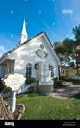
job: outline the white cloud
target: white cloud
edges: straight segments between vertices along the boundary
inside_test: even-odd
[[[69,38],[74,40],[75,38],[74,39],[74,34],[70,33],[69,33],[65,35],[65,38]]]
[[[14,35],[12,32],[11,36],[9,33],[8,36],[1,34],[0,35],[0,42],[1,42],[0,46],[4,44],[4,47],[6,47],[6,46],[10,48],[11,47],[15,47],[16,44],[17,46],[19,39],[19,37]],[[14,37],[13,39],[11,38]],[[8,48],[7,50],[9,50]]]
[[[13,42],[12,41],[8,39],[4,39],[4,43],[5,42],[8,44],[13,44]]]
[[[11,34],[11,38],[12,37],[15,35]]]
[[[1,45],[0,48],[0,56],[1,58],[2,54],[6,52],[6,51],[5,47]]]
[[[0,53],[0,58],[2,55],[2,53]]]
[[[14,36],[12,33],[10,37],[9,35],[9,37],[2,34],[0,34],[0,56],[10,50],[15,47],[18,43],[19,38],[15,36]],[[13,36],[14,38],[15,39],[12,38]]]
[[[0,46],[0,51],[4,52],[5,51],[4,46]]]

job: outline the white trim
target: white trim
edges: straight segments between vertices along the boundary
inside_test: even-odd
[[[0,64],[9,57],[7,56],[9,55],[5,55],[2,59],[1,57]]]
[[[49,47],[51,50],[56,59],[59,64],[60,64],[60,61],[57,55],[52,47],[45,34],[44,32],[43,34],[44,38],[44,40],[45,38],[48,43]]]
[[[54,50],[51,45],[44,32],[42,33],[36,37],[35,37],[29,41],[27,41],[29,42],[22,45],[22,46],[27,44],[27,45],[31,43],[36,40],[37,40],[41,37],[44,36],[44,38],[47,42],[49,47],[53,54],[53,56],[55,56],[56,61],[57,59],[58,64],[60,64],[60,61]],[[0,63],[2,63],[5,59],[9,57],[10,54],[11,54],[16,50],[20,48],[21,48],[21,46],[17,48],[13,51],[7,55],[3,56],[3,58],[1,58]]]

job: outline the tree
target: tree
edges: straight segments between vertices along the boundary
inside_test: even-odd
[[[75,40],[75,41],[71,39],[67,38],[66,38],[61,42],[55,42],[54,45],[55,50],[59,58],[63,65],[64,64],[65,65],[66,64],[70,65],[71,62],[72,64],[74,60],[76,62],[77,72],[77,76],[78,74],[78,63],[77,59],[78,61],[78,56],[80,56],[80,47],[79,40]]]
[[[55,42],[54,44],[54,48],[61,62],[61,63],[65,65],[66,64],[70,64],[71,62],[71,66],[74,59],[75,60],[77,69],[77,75],[78,73],[78,64],[80,64],[80,57],[79,59],[80,53],[80,23],[78,27],[77,25],[76,27],[72,29],[72,31],[75,36],[75,40],[69,39],[70,38],[66,38],[61,42]]]
[[[72,55],[74,47],[74,40],[67,38],[65,38],[62,42],[63,45],[65,49],[64,57],[66,60],[67,65],[68,63],[72,62]]]
[[[74,46],[72,45],[74,45],[74,41],[72,39],[66,38],[61,42],[55,42],[54,45],[55,50],[62,64],[64,64],[64,65],[69,63],[70,61],[71,63],[71,58],[72,50]]]
[[[72,29],[73,33],[75,36],[76,41],[78,41],[77,44],[78,45],[80,45],[80,41],[79,43],[80,39],[80,23],[78,27],[77,25],[76,27]]]
[[[74,62],[70,62],[67,64],[71,67],[74,67],[75,66]]]
[[[65,48],[63,46],[62,42],[54,42],[54,49],[56,52],[62,64],[64,63],[64,58],[63,54],[65,53]]]
[[[79,55],[80,57],[80,23],[78,27],[77,25],[76,27],[72,29],[74,36],[75,34],[75,40],[76,38],[75,43],[75,50],[74,48],[75,52],[75,55],[74,54],[73,59],[75,56],[77,66],[77,75],[78,73],[78,68],[79,60],[77,59]]]

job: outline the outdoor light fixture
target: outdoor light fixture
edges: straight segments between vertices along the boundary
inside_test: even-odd
[[[38,69],[39,68],[39,64],[37,62],[35,65],[35,69]]]

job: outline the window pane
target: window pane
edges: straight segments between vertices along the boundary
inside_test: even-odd
[[[26,65],[26,74],[27,78],[31,78],[32,66],[30,63]]]
[[[51,72],[51,77],[54,77],[54,67],[51,65],[49,65],[49,69]]]

